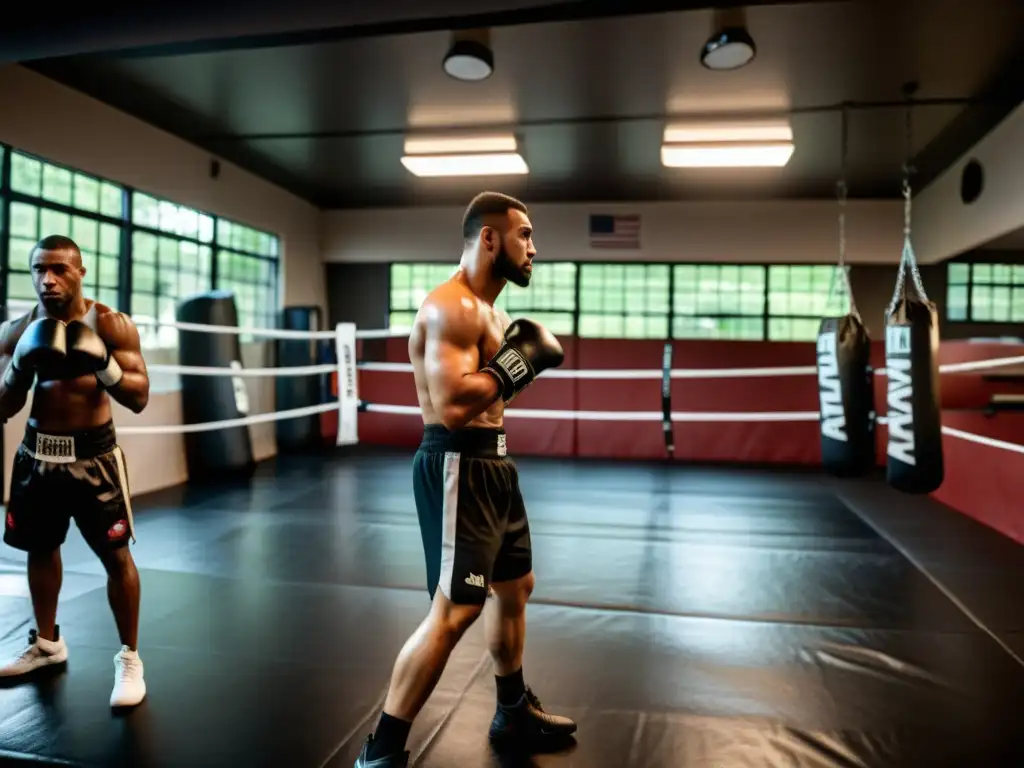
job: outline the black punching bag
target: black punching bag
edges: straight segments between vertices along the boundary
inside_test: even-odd
[[[821,447],[823,466],[827,472],[840,477],[856,477],[870,472],[875,464],[875,419],[873,373],[870,362],[870,339],[859,314],[851,313],[841,317],[822,319],[817,340],[817,366],[819,394]]]
[[[275,385],[275,410],[282,411],[312,406],[320,403],[320,389],[319,376],[276,376]],[[319,415],[313,415],[276,421],[276,439],[278,451],[302,451],[317,447],[321,444]],[[276,340],[277,367],[301,367],[314,365],[316,342],[312,339],[294,339],[287,338]],[[286,307],[283,312],[283,328],[289,330],[318,331],[321,325],[321,315],[319,307],[296,307]]]
[[[892,301],[886,313],[886,366],[888,382],[887,399],[888,442],[887,451],[887,481],[893,488],[908,493],[929,493],[939,488],[944,481],[944,468],[940,406],[940,386],[938,364],[939,338],[938,313],[934,303],[929,301],[921,283],[908,234]],[[912,283],[915,292],[908,291],[908,283]],[[909,271],[911,280],[905,279]]]
[[[227,475],[248,475],[255,467],[249,426],[234,426],[199,432],[185,433],[186,457],[190,481],[217,480]],[[181,380],[182,414],[184,424],[194,424],[241,418],[249,414],[245,385],[240,377],[218,376],[194,376],[183,374]],[[179,363],[184,366],[241,367],[240,341],[237,334],[212,333],[181,330],[179,334]],[[213,291],[181,301],[177,310],[177,322],[238,327],[237,313],[233,293],[226,291]]]

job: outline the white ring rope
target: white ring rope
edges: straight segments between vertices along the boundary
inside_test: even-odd
[[[316,405],[205,423],[119,427],[117,432],[128,435],[193,433],[248,426],[339,411],[342,406],[337,401]],[[149,371],[183,375],[247,377],[292,377],[333,373],[342,374],[341,364],[330,363],[317,365],[255,368],[155,364],[148,366]],[[139,319],[135,323],[141,326],[169,327],[186,331],[259,336],[269,338],[338,340],[338,329],[323,331],[286,330],[177,322],[169,323]],[[511,408],[504,415],[514,419],[547,419],[552,420],[661,422],[665,415],[654,411],[583,411]],[[816,422],[820,417],[817,411],[789,412],[671,412],[671,421],[675,423]],[[724,369],[671,369],[671,379],[743,378],[817,375],[817,366],[789,366]],[[664,374],[659,370],[605,369],[588,370],[572,369],[553,369],[541,375],[546,378],[601,380],[661,380]],[[941,373],[957,373],[1024,364],[1024,355],[940,365]],[[1024,454],[1024,446],[942,426],[944,434],[980,444]],[[380,404],[359,401],[359,410],[374,413],[420,416],[419,406]],[[359,370],[397,373],[413,371],[412,363],[363,362],[356,365]],[[384,330],[356,331],[356,339],[378,339],[407,336],[408,330]],[[887,424],[887,417],[881,416],[875,420],[880,424]],[[874,373],[885,376],[885,368],[879,368]]]
[[[133,318],[135,325],[141,327],[172,328],[179,330],[231,335],[248,335],[267,338],[319,340],[335,340],[336,330],[320,331],[294,330],[219,325],[182,322],[167,322],[145,318]],[[400,329],[383,329],[379,330],[357,331],[357,339],[378,339],[405,336],[409,333]]]
[[[259,336],[270,338],[320,340],[336,340],[336,330],[322,331],[288,330],[137,319],[136,325],[148,327],[166,327],[188,331]],[[670,376],[675,379],[737,378],[816,375],[816,366],[785,366],[779,367],[723,368],[715,369],[671,369]],[[153,371],[190,375],[279,376],[312,375],[337,370],[333,365],[305,366],[241,370],[232,368],[194,367],[168,365],[150,366]],[[603,369],[552,369],[542,375],[547,378],[618,380],[633,380],[662,379],[662,370]],[[940,365],[940,373],[956,373],[1024,364],[1024,355]],[[409,372],[413,371],[411,363],[364,362],[357,365],[360,370],[386,372]],[[356,339],[382,339],[408,336],[407,328],[356,331]],[[874,370],[877,375],[886,375],[885,367]]]

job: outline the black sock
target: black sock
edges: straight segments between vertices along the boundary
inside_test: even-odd
[[[391,716],[382,712],[377,728],[374,734],[374,738],[369,750],[368,758],[373,760],[403,752],[409,735],[412,723]]]
[[[519,702],[525,692],[525,686],[522,668],[507,676],[496,676],[498,702],[503,705],[507,706],[511,706]]]

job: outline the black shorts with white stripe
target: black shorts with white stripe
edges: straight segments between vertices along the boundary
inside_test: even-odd
[[[427,587],[432,599],[437,588],[455,604],[484,604],[491,583],[509,581],[525,576],[532,570],[532,554],[529,526],[515,465],[506,455],[505,433],[503,429],[471,427],[450,431],[440,425],[427,425],[413,462],[413,486],[427,566]]]
[[[50,551],[64,543],[72,518],[91,548],[98,553],[126,545],[134,536],[134,532],[126,463],[121,448],[117,445],[114,424],[110,422],[94,428],[70,432],[40,432],[30,423],[14,458],[10,493],[5,523],[4,540],[9,546],[26,551]]]

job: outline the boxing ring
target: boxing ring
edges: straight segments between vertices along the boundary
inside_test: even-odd
[[[814,365],[732,368],[675,368],[670,346],[651,370],[558,368],[537,381],[647,382],[661,391],[661,409],[625,398],[621,411],[532,407],[526,395],[507,413],[510,454],[517,460],[530,517],[538,584],[529,610],[524,672],[547,708],[578,720],[577,745],[567,751],[509,763],[491,752],[485,739],[494,704],[494,684],[480,623],[461,642],[409,738],[413,765],[433,768],[507,765],[678,768],[693,766],[1010,766],[1024,758],[1024,550],[1009,538],[925,496],[899,494],[878,477],[840,481],[810,467],[721,465],[690,463],[673,425],[765,424],[816,431],[817,410],[798,410],[684,410],[672,395],[674,384],[783,377],[789,387],[816,374]],[[340,385],[328,403],[208,423],[156,426],[118,423],[120,436],[200,432],[320,415],[337,418],[335,449],[279,456],[260,463],[252,477],[170,488],[136,498],[136,559],[143,583],[139,646],[150,694],[134,712],[114,717],[106,705],[116,636],[107,605],[103,569],[73,531],[64,550],[64,585],[58,619],[71,651],[68,670],[0,691],[0,764],[117,766],[350,766],[377,718],[396,654],[426,612],[425,569],[412,496],[409,445],[370,445],[361,439],[363,418],[406,419],[416,432],[416,406],[380,401],[383,385],[367,386],[368,376],[410,378],[408,362],[356,360],[358,342],[396,337],[390,331],[275,331],[177,323],[179,331],[327,341],[336,345],[337,363],[275,368],[150,366],[151,373],[240,377],[335,376]],[[517,422],[642,423],[663,437],[664,461],[515,455]],[[18,649],[33,621],[25,596],[2,596],[4,653]],[[945,439],[1019,457],[1024,447],[951,425]],[[1024,356],[945,363],[945,374],[1020,364]],[[2,559],[4,581],[24,580],[23,561],[9,548]]]

